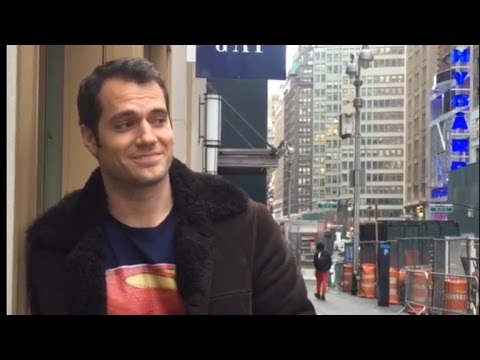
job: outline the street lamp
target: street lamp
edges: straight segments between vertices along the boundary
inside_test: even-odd
[[[291,200],[292,180],[291,168],[292,162],[292,155],[294,154],[294,150],[292,146],[291,145],[287,145],[285,152],[285,157],[287,161],[287,166],[288,166],[287,170],[288,182],[288,202],[287,204],[288,218],[289,222],[291,219]]]
[[[287,162],[288,190],[288,199],[287,206],[288,216],[288,220],[290,228],[292,224],[291,217],[292,205],[291,207],[292,185],[292,163],[294,151],[294,147],[287,143],[281,143],[285,146],[284,150],[284,155]],[[301,239],[298,233],[295,242],[295,252],[297,264],[297,270],[301,275]]]
[[[356,295],[358,291],[359,265],[359,261],[360,215],[360,186],[365,186],[365,175],[361,168],[360,153],[361,138],[360,127],[360,110],[363,105],[363,101],[361,97],[360,89],[363,83],[361,79],[361,69],[367,69],[374,58],[372,51],[368,49],[368,45],[363,45],[362,49],[358,54],[355,62],[355,56],[351,53],[351,62],[346,69],[346,74],[354,81],[355,91],[355,98],[353,103],[355,110],[355,117],[354,140],[355,145],[354,152],[354,168],[352,173],[354,181],[354,231],[353,254],[353,274],[351,294]],[[363,180],[361,184],[361,179]]]

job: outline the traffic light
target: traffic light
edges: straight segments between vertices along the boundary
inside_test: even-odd
[[[348,200],[347,204],[347,208],[350,213],[353,209],[353,202],[352,200]]]
[[[418,219],[422,219],[424,218],[425,210],[423,203],[422,205],[418,205],[416,208],[417,217]]]

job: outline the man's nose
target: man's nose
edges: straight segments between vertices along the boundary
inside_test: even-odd
[[[139,128],[140,134],[137,140],[138,143],[143,144],[150,144],[156,141],[156,138],[154,134],[153,129],[151,125],[148,121],[144,120],[143,120]]]

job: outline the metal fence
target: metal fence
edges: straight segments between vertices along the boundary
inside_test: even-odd
[[[428,265],[432,266],[433,256],[433,238],[403,238],[399,239],[375,242],[376,241],[363,241],[360,243],[359,260],[360,264],[371,263],[375,264],[377,253],[376,247],[380,244],[386,243],[390,244],[390,266],[398,269],[405,267],[422,267]]]
[[[443,238],[423,237],[412,237],[378,242],[372,241],[360,241],[359,261],[361,266],[371,264],[378,267],[377,254],[377,246],[385,243],[390,245],[389,269],[390,287],[390,303],[404,304],[413,313],[451,313],[459,310],[451,309],[444,304],[454,303],[455,300],[449,300],[447,296],[465,296],[457,294],[453,295],[444,291],[453,288],[466,287],[468,291],[467,295],[469,306],[467,313],[471,313],[475,307],[475,297],[478,297],[479,257],[479,239],[466,237],[447,237]],[[461,280],[453,276],[459,276],[468,280]],[[375,285],[378,278],[378,268],[376,274]]]
[[[406,267],[411,268],[423,268],[428,265],[435,271],[442,273],[470,275],[476,270],[478,274],[479,238],[454,237],[446,238],[418,237],[416,238],[402,238],[378,242],[379,243],[390,243],[390,266],[394,268],[399,269]],[[360,243],[359,260],[360,264],[369,263],[376,263],[376,241],[364,241]],[[472,270],[466,274],[466,265]]]
[[[391,243],[391,255],[390,262],[391,266],[400,269],[406,267],[414,268],[427,266],[431,266],[433,259],[433,238],[429,237],[418,237],[416,238],[402,238],[390,241]]]
[[[376,262],[376,244],[378,244],[374,241],[363,241],[358,245],[360,246],[359,255],[359,263],[362,264],[375,264]]]
[[[422,314],[437,315],[479,315],[478,277],[463,275],[454,275],[442,273],[432,272],[428,269],[406,269],[404,311],[418,315]]]
[[[434,239],[433,260],[433,272],[461,275],[469,275],[478,276],[479,238],[459,237],[450,237],[452,238],[438,239]]]
[[[418,315],[427,313],[430,299],[429,273],[428,270],[419,270],[407,269],[405,272],[405,288],[404,299],[405,311]]]
[[[478,278],[473,276],[459,275],[452,275],[433,272],[429,274],[432,284],[431,300],[429,306],[429,314],[455,314],[470,315],[468,314],[478,315],[478,306],[479,302],[478,295]]]

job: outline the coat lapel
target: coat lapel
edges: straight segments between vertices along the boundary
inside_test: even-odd
[[[67,258],[67,268],[70,273],[71,285],[71,303],[74,314],[107,314],[107,307],[105,269],[105,244],[103,222],[108,212],[106,195],[100,171],[96,169],[86,184],[75,210],[75,217],[77,221],[71,231],[74,236],[78,236],[78,240]]]
[[[100,226],[96,226],[91,230],[86,232],[75,248],[72,250],[67,259],[67,268],[70,274],[71,288],[71,297],[70,299],[73,315],[99,315],[107,313],[105,272],[103,230]]]
[[[180,224],[175,242],[175,247],[178,289],[187,306],[187,314],[192,315],[200,315],[208,313],[208,309],[212,277],[214,268],[215,248],[215,239],[216,235],[212,228],[206,225],[200,226],[194,226],[186,224]]]

